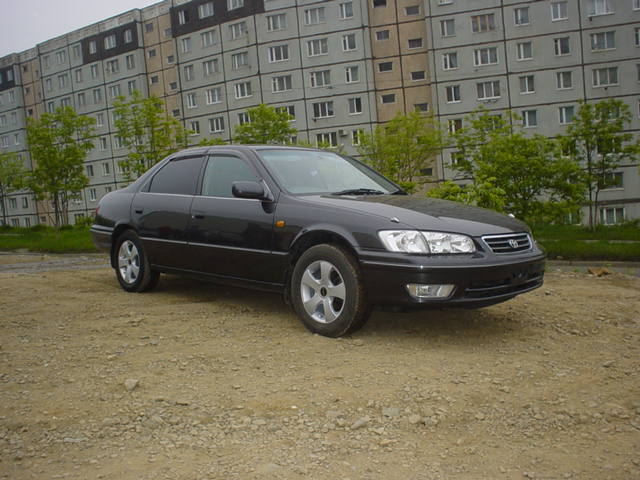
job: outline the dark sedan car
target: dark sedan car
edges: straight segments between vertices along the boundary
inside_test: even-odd
[[[335,337],[354,331],[365,323],[373,305],[397,308],[478,307],[498,303],[539,287],[543,281],[545,255],[532,239],[528,228],[521,221],[487,210],[439,200],[407,195],[401,188],[358,161],[326,151],[278,146],[222,146],[189,149],[175,154],[158,163],[127,188],[108,194],[101,200],[91,232],[96,245],[109,252],[118,281],[125,291],[140,292],[154,288],[161,273],[181,274],[248,287],[282,292],[309,331]]]

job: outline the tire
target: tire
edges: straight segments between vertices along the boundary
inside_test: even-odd
[[[115,271],[118,281],[123,289],[129,292],[142,292],[152,290],[157,284],[160,276],[159,272],[152,270],[150,266],[141,241],[137,234],[132,230],[127,230],[118,237],[116,241],[113,253],[116,266]]]
[[[358,264],[352,255],[336,245],[321,244],[310,248],[301,255],[294,267],[291,282],[291,297],[293,308],[308,330],[329,337],[338,337],[355,331],[363,326],[368,319],[371,309],[367,302]]]

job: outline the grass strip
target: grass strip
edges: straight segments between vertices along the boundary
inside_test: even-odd
[[[63,229],[56,233],[54,229],[46,228],[22,229],[15,228],[8,230],[4,229],[0,230],[0,250],[5,251],[12,251],[20,249],[24,249],[35,252],[62,253],[70,253],[93,252],[98,251],[91,240],[88,228],[81,228]]]

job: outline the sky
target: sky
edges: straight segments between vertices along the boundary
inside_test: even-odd
[[[18,53],[33,47],[38,43],[42,42],[127,11],[132,9],[145,7],[156,3],[160,0],[6,0],[0,0],[0,57],[13,53]]]

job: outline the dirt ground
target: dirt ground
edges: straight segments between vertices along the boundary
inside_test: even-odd
[[[618,273],[597,278],[583,273],[550,271],[542,288],[501,305],[474,311],[457,310],[402,314],[375,312],[367,326],[355,336],[336,340],[309,334],[277,296],[164,276],[156,292],[132,295],[121,290],[104,256],[3,256],[0,262],[0,479],[325,479],[330,480],[524,479],[640,479],[640,279]]]

